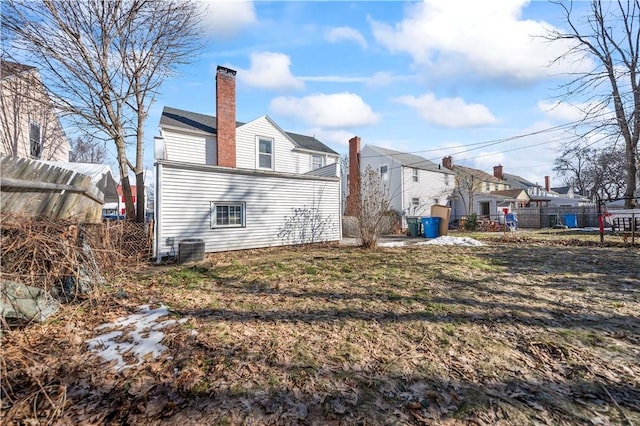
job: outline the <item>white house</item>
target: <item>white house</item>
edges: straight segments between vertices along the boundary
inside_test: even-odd
[[[432,204],[447,204],[455,184],[454,173],[420,156],[370,145],[365,145],[357,155],[358,150],[350,146],[350,168],[358,168],[352,160],[359,157],[359,169],[362,173],[369,167],[379,172],[382,179],[389,193],[390,207],[403,217],[403,226],[406,226],[406,216],[429,216]],[[350,141],[350,145],[359,144],[359,138],[355,138]]]
[[[177,251],[180,240],[197,238],[205,241],[205,252],[211,252],[337,240],[341,238],[340,180],[337,153],[313,137],[283,131],[269,116],[262,116],[246,123],[236,122],[235,87],[235,70],[218,66],[216,78],[216,117],[165,107],[160,122],[160,135],[155,142],[156,173],[155,204],[156,234],[154,240],[154,251],[157,259]]]

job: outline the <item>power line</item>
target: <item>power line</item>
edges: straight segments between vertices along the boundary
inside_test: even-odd
[[[577,120],[570,122],[547,128],[534,131],[528,133],[511,136],[504,138],[455,146],[446,148],[434,148],[415,151],[391,153],[387,154],[381,154],[362,156],[361,159],[381,157],[390,157],[407,154],[415,154],[439,151],[447,149],[465,148],[474,147],[451,154],[454,155],[508,142],[559,130],[575,126],[580,123],[584,123],[584,120]],[[604,116],[607,114],[601,114],[600,116]],[[523,147],[524,150],[527,147]]]

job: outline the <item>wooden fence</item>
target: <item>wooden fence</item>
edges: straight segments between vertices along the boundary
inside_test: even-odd
[[[82,223],[100,223],[102,219],[102,213],[103,195],[91,181],[91,177],[70,170],[28,159],[2,156],[0,160],[0,189],[2,193],[0,200],[0,210],[5,214],[17,214],[31,218],[43,217],[66,220],[72,219]]]
[[[572,226],[575,218],[575,224],[577,228],[594,227],[598,227],[598,215],[596,206],[582,206],[570,207],[567,206],[563,207],[522,208],[512,210],[517,214],[518,220],[518,226],[521,228],[531,228],[536,229],[567,225]]]

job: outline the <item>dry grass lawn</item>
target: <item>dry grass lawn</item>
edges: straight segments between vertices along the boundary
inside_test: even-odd
[[[484,247],[415,246],[364,251],[356,247],[320,246],[248,251],[212,255],[197,266],[147,266],[113,281],[97,299],[66,307],[48,323],[6,332],[2,338],[3,366],[2,423],[7,424],[211,424],[587,424],[640,424],[640,250],[626,246],[604,247],[540,241],[490,242]],[[85,340],[99,334],[96,325],[132,313],[141,304],[167,305],[175,318],[186,320],[165,331],[166,352],[140,365],[117,373],[88,350]]]

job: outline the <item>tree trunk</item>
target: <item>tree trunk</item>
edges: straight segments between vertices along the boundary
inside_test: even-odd
[[[129,220],[134,220],[136,216],[135,207],[133,203],[132,192],[128,174],[129,170],[126,158],[126,150],[124,140],[116,140],[115,143],[116,143],[118,155],[117,156],[120,176],[123,196],[125,204],[126,218]]]
[[[145,190],[144,185],[145,185],[143,172],[137,172],[136,175],[136,197],[137,202],[136,207],[137,207],[136,212],[137,212],[136,221],[142,224],[145,220]]]

